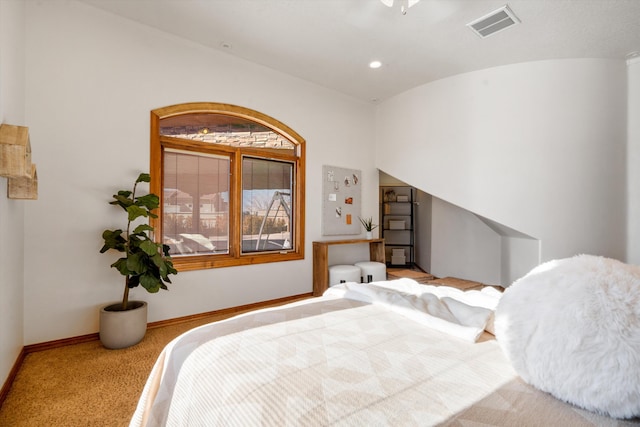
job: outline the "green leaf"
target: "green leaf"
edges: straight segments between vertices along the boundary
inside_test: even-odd
[[[131,273],[127,267],[127,258],[122,257],[124,258],[120,258],[112,264],[111,265],[112,268],[116,268],[122,275],[126,276],[130,274],[132,274]]]
[[[170,256],[169,252],[170,250],[170,246],[165,244],[163,244],[162,247],[162,251],[165,257],[169,257]]]
[[[157,267],[159,276],[163,279],[170,282],[168,275],[173,268],[172,263],[168,261],[158,253],[152,258],[152,259],[156,267]]]
[[[115,205],[121,206],[122,208],[126,210],[128,206],[131,206],[134,202],[128,195],[122,194],[120,193],[126,193],[131,194],[131,192],[119,192],[119,194],[115,195],[113,195],[114,201],[110,202],[110,204]]]
[[[153,255],[159,255],[158,250],[158,245],[152,241],[150,240],[146,240],[140,244],[140,249],[144,251],[145,253],[151,257],[156,257]]]
[[[131,288],[137,287],[140,283],[140,276],[130,276],[129,279],[128,283],[128,287]]]
[[[139,206],[143,206],[147,207],[148,210],[152,210],[157,208],[159,205],[159,197],[152,193],[144,196],[137,197],[135,203]]]
[[[129,245],[131,250],[138,249],[140,245],[143,241],[148,240],[148,236],[146,234],[142,233],[143,234],[130,234],[129,239]]]
[[[140,174],[135,182],[136,184],[140,182],[150,182],[151,179],[150,174],[146,173],[140,173]]]
[[[154,231],[154,228],[147,224],[140,224],[133,230],[133,234],[144,234],[145,231]]]
[[[158,252],[156,252],[152,257],[151,259],[155,265],[156,267],[157,265],[158,269],[162,269],[164,267],[165,263],[165,261],[162,255]]]
[[[132,205],[126,208],[126,209],[128,213],[128,219],[129,221],[133,221],[138,218],[142,216],[147,217],[148,214],[146,209],[140,208],[141,207],[134,205]]]
[[[127,259],[126,268],[130,271],[135,274],[141,274],[147,272],[147,267],[144,261],[143,255],[140,253],[135,253],[130,255]]]
[[[145,274],[140,277],[140,284],[148,291],[152,293],[158,292],[161,286],[161,281],[156,277],[150,274]]]
[[[123,230],[118,229],[116,230],[105,230],[102,235],[104,240],[104,244],[99,253],[103,253],[110,249],[114,249],[124,253],[125,249],[126,239],[122,236]]]

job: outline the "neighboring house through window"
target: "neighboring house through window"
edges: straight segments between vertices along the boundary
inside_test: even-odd
[[[253,110],[228,104],[206,103],[188,103],[158,109],[151,111],[151,191],[161,197],[159,217],[151,220],[164,243],[170,246],[174,264],[179,271],[302,259],[304,255],[304,164],[305,142],[297,133],[275,119]]]

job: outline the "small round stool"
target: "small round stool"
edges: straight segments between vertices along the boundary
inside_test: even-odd
[[[340,283],[349,282],[355,282],[359,283],[361,279],[361,272],[360,268],[354,265],[334,265],[329,267],[329,287]]]
[[[378,281],[383,281],[387,279],[386,272],[386,266],[384,263],[368,261],[361,262],[357,262],[355,265],[361,269],[362,273],[362,282],[366,283]]]

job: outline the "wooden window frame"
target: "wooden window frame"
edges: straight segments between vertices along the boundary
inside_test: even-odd
[[[173,257],[173,264],[179,271],[183,271],[287,261],[304,259],[305,201],[305,140],[289,127],[277,120],[257,111],[235,105],[216,103],[185,103],[151,110],[150,149],[150,191],[160,197],[160,206],[156,211],[158,217],[149,221],[156,231],[155,241],[161,242],[162,238],[164,196],[163,169],[163,147],[198,152],[223,152],[231,156],[231,169],[229,211],[229,254],[183,255]],[[292,249],[280,252],[267,252],[242,254],[241,250],[242,226],[241,222],[242,196],[241,187],[243,155],[268,159],[294,161],[295,166],[293,195],[295,201],[292,213],[294,225]],[[160,121],[168,117],[198,113],[208,113],[239,117],[265,126],[289,140],[295,145],[295,156],[281,154],[272,149],[227,147],[203,142],[182,140],[178,144],[173,138],[161,137],[160,132]]]

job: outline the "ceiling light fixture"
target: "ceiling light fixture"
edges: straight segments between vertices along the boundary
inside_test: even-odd
[[[369,63],[369,67],[372,69],[376,69],[381,67],[382,65],[383,64],[379,61],[375,60]]]
[[[402,15],[406,15],[408,9],[420,1],[421,0],[379,0],[388,7],[393,7],[394,5],[398,6],[399,4]]]

